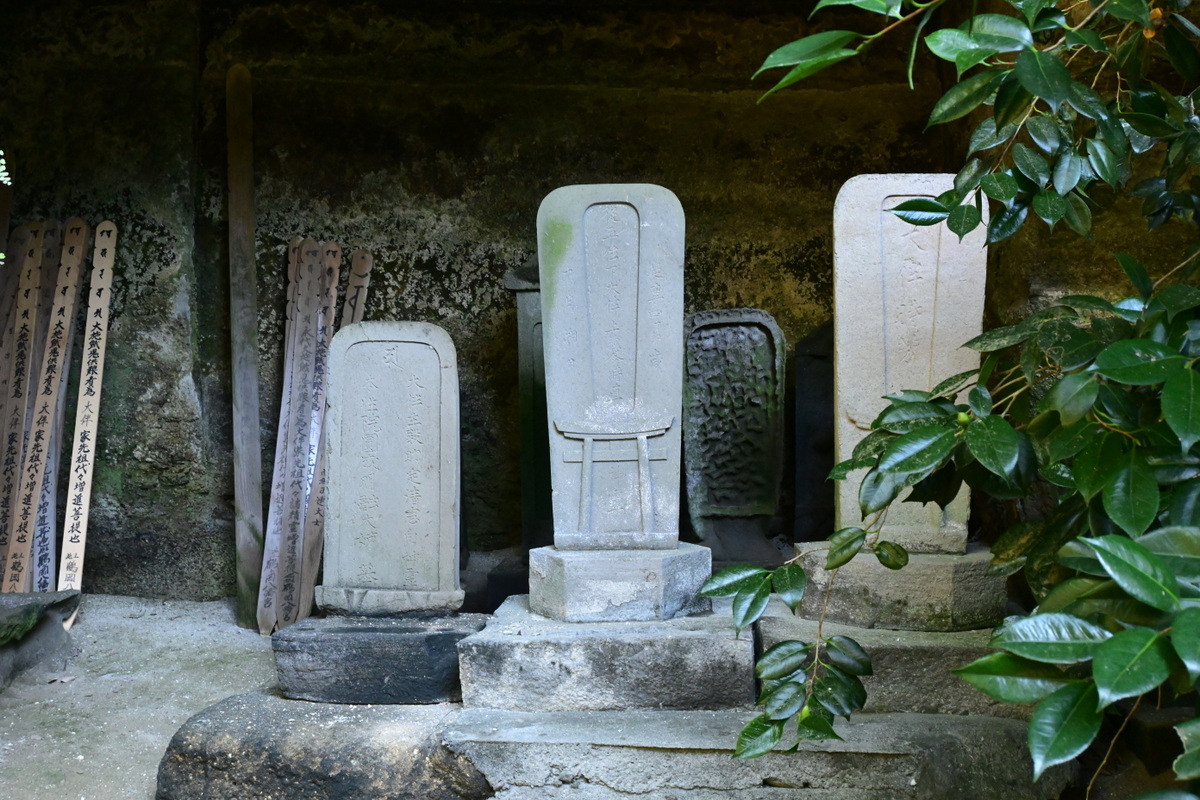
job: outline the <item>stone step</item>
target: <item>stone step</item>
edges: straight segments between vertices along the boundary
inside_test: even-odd
[[[1035,785],[1025,742],[1025,725],[1017,721],[987,717],[903,714],[861,715],[837,725],[844,741],[805,743],[796,754],[778,751],[757,759],[733,759],[731,750],[740,729],[754,714],[746,711],[639,711],[538,713],[465,708],[443,732],[444,746],[478,770],[496,790],[496,800],[608,800],[640,798],[659,800],[779,800],[799,797],[826,800],[860,800],[969,797],[978,800],[1045,800],[1058,797],[1072,776],[1071,768],[1051,770]]]
[[[530,612],[526,596],[509,597],[484,629],[460,641],[458,646],[463,705],[473,707],[552,712],[573,710],[747,708],[754,703],[756,688],[753,676],[753,638],[748,631],[737,638],[727,615],[708,614],[664,620],[576,623],[553,620]]]

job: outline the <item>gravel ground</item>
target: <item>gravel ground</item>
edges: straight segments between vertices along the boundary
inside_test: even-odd
[[[276,683],[269,638],[235,626],[232,601],[203,602],[165,601],[102,595],[84,595],[68,653],[20,675],[0,695],[0,798],[31,800],[148,800],[154,797],[157,767],[171,737],[190,716],[227,696],[257,690],[270,690]]]

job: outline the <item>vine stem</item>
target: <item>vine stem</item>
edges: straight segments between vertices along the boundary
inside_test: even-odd
[[[1111,756],[1117,741],[1139,706],[1142,700],[1142,696],[1139,696],[1122,722],[1116,733],[1115,733],[1103,758],[1097,768],[1087,786],[1085,793],[1085,800],[1090,800],[1093,787],[1106,764]]]
[[[1163,282],[1173,274],[1200,256],[1200,247],[1194,253],[1174,267],[1157,280],[1152,286],[1152,292],[1157,289]]]

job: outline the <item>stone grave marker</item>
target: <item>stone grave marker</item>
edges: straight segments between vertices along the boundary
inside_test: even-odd
[[[685,374],[683,409],[683,449],[688,510],[694,533],[712,550],[715,561],[747,561],[776,565],[784,559],[769,537],[778,509],[783,467],[784,421],[783,411],[786,341],[782,330],[768,312],[757,309],[724,309],[699,312],[690,316],[685,324]]]
[[[711,571],[709,550],[679,542],[679,492],[681,425],[684,216],[677,197],[662,187],[644,184],[563,186],[544,198],[537,221],[555,545],[530,552],[530,606],[533,612],[572,622],[667,618],[701,607],[693,595]]]
[[[459,399],[455,348],[446,332],[434,325],[416,322],[361,322],[344,327],[333,339],[329,355],[326,461],[328,473],[323,585],[316,587],[317,606],[334,616],[306,620],[277,632],[272,640],[283,695],[298,699],[346,703],[450,703],[461,697],[456,646],[458,640],[484,627],[485,614],[454,614],[465,598],[459,583]]]

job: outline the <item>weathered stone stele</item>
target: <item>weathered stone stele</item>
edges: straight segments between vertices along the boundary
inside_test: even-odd
[[[571,622],[668,618],[699,609],[693,597],[710,570],[711,555],[705,548],[678,542],[681,425],[684,214],[677,198],[663,187],[641,184],[568,186],[555,190],[543,200],[537,221],[555,545],[530,552],[530,608],[536,613]],[[619,558],[586,558],[582,551],[624,551]]]
[[[685,323],[685,373],[683,409],[683,449],[687,503],[693,531],[713,550],[714,559],[779,563],[783,558],[767,537],[779,503],[779,491],[783,468],[784,416],[783,412],[786,339],[776,321],[765,311],[747,308],[704,311],[691,315]]]
[[[429,610],[451,611],[460,607],[465,596],[459,585],[459,400],[455,349],[448,335],[438,326],[416,322],[362,322],[345,327],[334,337],[329,357],[328,490],[324,560],[324,584],[316,588],[317,604],[326,610],[345,614],[376,615]]]
[[[978,228],[961,241],[943,225],[920,227],[909,224],[888,210],[913,197],[934,197],[952,188],[953,175],[899,174],[858,176],[846,182],[839,193],[834,209],[835,387],[835,463],[850,458],[854,446],[868,434],[872,422],[886,404],[882,396],[905,389],[928,390],[939,380],[978,366],[978,354],[960,346],[981,332],[986,271],[985,227]],[[965,489],[944,511],[935,504],[896,503],[889,509],[883,536],[914,552],[964,553],[969,497]],[[837,528],[861,524],[857,491],[864,471],[857,471],[837,486]]]

